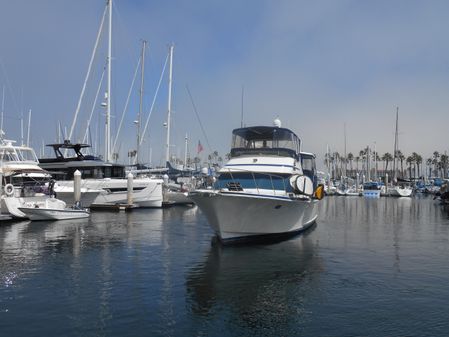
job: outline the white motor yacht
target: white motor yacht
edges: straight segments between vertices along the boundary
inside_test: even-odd
[[[219,172],[218,178],[213,189],[196,190],[188,194],[204,213],[219,238],[223,241],[246,239],[269,235],[276,236],[298,233],[312,225],[317,218],[317,209],[318,201],[325,192],[321,184],[317,189],[316,180],[315,156],[310,153],[300,152],[300,140],[291,130],[280,127],[280,121],[276,119],[274,127],[266,126],[260,126],[234,129],[231,153],[231,158]]]
[[[30,205],[44,205],[47,200],[55,193],[50,186],[51,175],[39,166],[37,156],[32,148],[25,146],[20,146],[14,145],[15,141],[3,139],[3,131],[0,131],[0,172],[2,176],[1,180],[3,187],[1,199],[1,209],[2,213],[8,214],[16,218],[24,218],[28,217],[18,208]],[[83,189],[81,195],[81,200],[84,201],[85,197],[94,195],[96,197],[100,191],[94,191]],[[73,198],[73,187],[69,196]]]
[[[66,188],[73,189],[73,175],[76,170],[80,170],[82,177],[82,188],[94,189],[103,191],[94,199],[93,204],[114,204],[127,203],[127,180],[125,174],[125,166],[118,164],[105,162],[99,158],[91,155],[86,155],[82,153],[82,149],[89,148],[89,144],[73,144],[67,141],[61,144],[50,144],[55,153],[55,158],[47,158],[39,159],[39,165],[53,175],[57,181],[55,185],[61,189]],[[133,194],[132,196],[134,205],[140,207],[162,207],[163,195],[162,190],[163,180],[149,177],[133,179]],[[65,155],[66,151],[74,152],[74,155],[70,153]]]

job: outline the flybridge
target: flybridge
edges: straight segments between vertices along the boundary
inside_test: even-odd
[[[80,151],[84,148],[92,147],[88,144],[79,144],[81,143],[72,144],[69,140],[65,140],[64,143],[47,144],[48,147],[52,147],[54,151],[56,158],[43,158],[38,160],[42,163],[45,163],[59,161],[87,160],[96,160],[100,161],[101,159],[97,157],[90,155],[85,155]],[[75,152],[75,156],[70,157],[66,157],[61,151],[61,149],[68,150],[72,150]]]
[[[294,132],[286,128],[263,126],[257,126],[253,127],[241,128],[233,130],[233,134],[231,152],[231,157],[236,157],[244,155],[256,155],[261,154],[292,157],[297,158],[300,152],[300,144],[301,142]]]

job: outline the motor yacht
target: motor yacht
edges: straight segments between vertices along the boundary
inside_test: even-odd
[[[322,185],[317,185],[315,158],[313,154],[300,151],[301,147],[301,141],[294,132],[286,128],[282,128],[279,120],[275,120],[275,126],[258,126],[235,129],[232,133],[232,146],[230,154],[231,158],[220,171],[213,188],[193,191],[188,194],[204,213],[219,239],[225,242],[244,239],[250,239],[268,235],[275,236],[294,234],[304,230],[313,224],[317,218],[317,210],[318,202],[324,194],[324,189]]]
[[[104,191],[94,199],[93,204],[114,204],[127,203],[127,182],[125,170],[125,166],[120,164],[105,162],[100,158],[92,155],[83,154],[82,150],[91,147],[87,144],[73,144],[67,140],[63,143],[51,144],[46,145],[54,149],[55,158],[45,158],[39,159],[39,165],[53,175],[56,180],[56,185],[60,188],[73,188],[73,175],[76,170],[81,171],[82,181],[82,187],[101,190]],[[162,190],[163,180],[149,177],[133,179],[133,203],[139,207],[162,207],[163,195]]]

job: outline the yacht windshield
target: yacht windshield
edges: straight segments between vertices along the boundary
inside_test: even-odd
[[[19,161],[19,159],[15,150],[13,149],[15,148],[2,148],[0,151],[0,159],[5,162],[12,161]]]
[[[300,146],[300,140],[293,132],[288,129],[273,127],[251,127],[233,130],[233,135],[231,151],[231,156],[234,157],[242,155],[269,154],[296,157],[299,152]]]
[[[34,151],[30,148],[20,148],[22,149],[17,149],[17,153],[21,161],[31,161],[38,162],[37,156],[36,155]]]

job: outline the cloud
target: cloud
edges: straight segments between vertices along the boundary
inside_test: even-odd
[[[436,150],[444,152],[447,146],[448,100],[448,69],[449,49],[445,32],[449,24],[445,18],[449,5],[444,1],[394,1],[363,2],[357,1],[172,1],[117,1],[114,16],[114,126],[118,123],[140,49],[140,38],[150,41],[146,69],[145,103],[148,110],[167,51],[168,43],[175,42],[172,150],[182,156],[185,134],[189,133],[192,154],[198,139],[206,144],[186,89],[188,84],[212,147],[204,152],[218,150],[222,155],[229,151],[231,129],[240,126],[242,91],[244,86],[244,122],[249,125],[268,124],[278,115],[286,126],[297,132],[303,140],[304,147],[322,156],[328,143],[336,150],[343,153],[343,123],[347,126],[348,149],[356,153],[364,146],[375,143],[380,152],[392,152],[395,108],[400,108],[400,142],[403,152],[418,152],[425,156]],[[0,55],[12,84],[7,99],[8,113],[17,113],[33,108],[33,138],[35,146],[55,139],[57,120],[68,126],[71,122],[104,6],[104,1],[83,1],[77,2],[44,0],[33,3],[1,1],[0,40],[3,47]],[[150,134],[153,160],[162,163],[165,139],[164,123],[167,109],[167,82],[165,78],[150,124]],[[138,89],[134,88],[121,143],[121,159],[126,160],[126,152],[135,146],[135,120],[138,107]],[[104,60],[104,45],[96,64],[95,78],[89,86],[88,102],[83,109],[83,122],[90,107]],[[98,107],[92,133],[99,129],[98,139],[102,139],[102,111]],[[9,119],[7,132],[19,138],[18,122]],[[147,139],[145,151],[150,152]],[[17,108],[11,104],[15,99]]]

